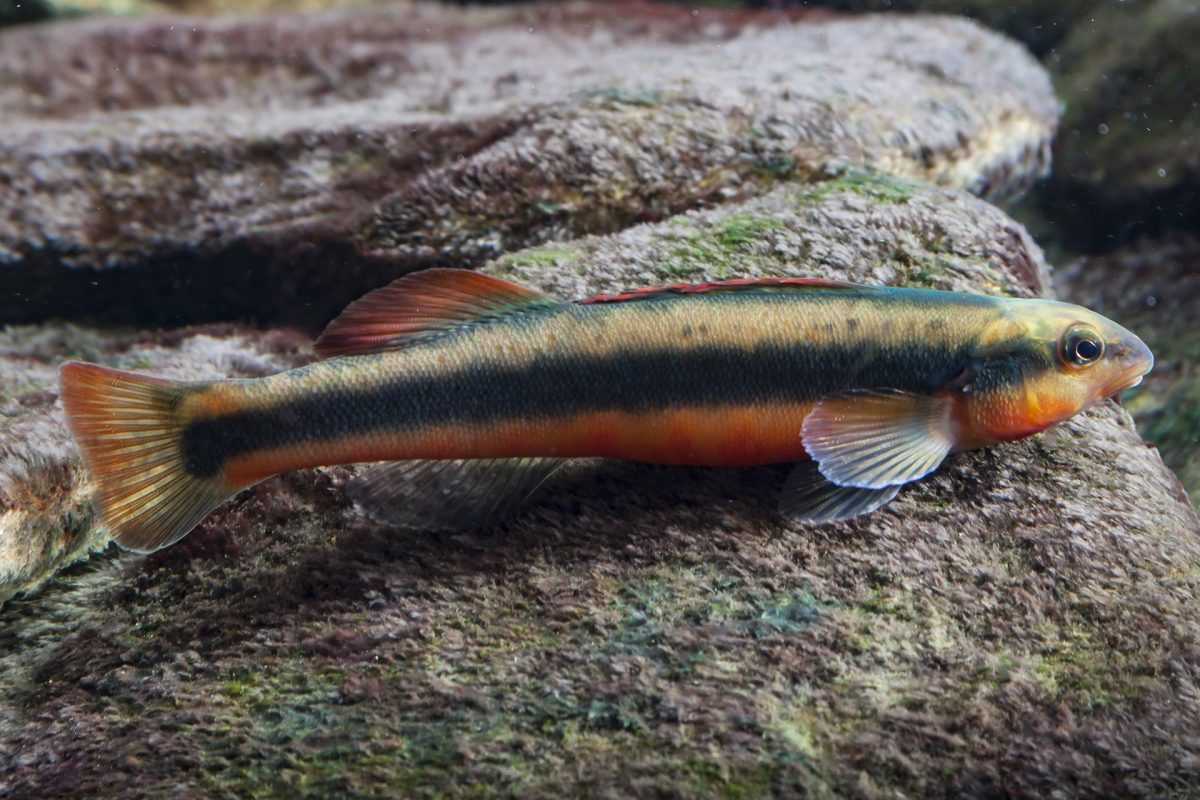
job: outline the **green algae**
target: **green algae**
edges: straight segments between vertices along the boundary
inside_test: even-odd
[[[496,273],[506,275],[514,275],[524,268],[545,269],[568,264],[577,260],[584,254],[578,246],[557,243],[538,247],[529,248],[497,258],[492,264]]]
[[[672,228],[672,235],[664,256],[653,267],[657,279],[665,281],[687,282],[700,279],[704,275],[712,275],[719,279],[733,278],[761,248],[769,234],[784,227],[784,222],[770,217],[757,217],[747,214],[734,214],[710,226],[697,225],[692,219],[684,218]]]
[[[819,186],[831,191],[846,191],[886,203],[902,204],[908,201],[921,184],[888,173],[851,169],[840,176]]]

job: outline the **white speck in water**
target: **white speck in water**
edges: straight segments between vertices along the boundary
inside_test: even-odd
[[[1159,168],[1157,172],[1158,176],[1161,178],[1165,178],[1167,175],[1167,171],[1163,168]]]
[[[1158,301],[1155,295],[1151,294],[1147,296],[1145,301],[1147,306],[1152,307],[1152,308],[1156,306]]]
[[[1098,126],[1098,133],[1101,135],[1106,135],[1110,130],[1108,125],[1104,123],[1100,123]]]
[[[693,9],[691,13],[693,17],[698,17],[699,15],[699,10],[697,9]]]

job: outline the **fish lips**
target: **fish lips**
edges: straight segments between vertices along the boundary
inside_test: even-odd
[[[1100,393],[1101,397],[1108,398],[1139,385],[1147,374],[1152,370],[1155,362],[1153,354],[1146,344],[1134,335],[1120,345],[1114,354],[1121,366],[1118,372],[1102,389]]]

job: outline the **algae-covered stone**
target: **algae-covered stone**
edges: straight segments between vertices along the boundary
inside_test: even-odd
[[[609,230],[763,192],[782,181],[806,181],[849,165],[876,168],[996,198],[1018,190],[1043,171],[1058,109],[1045,72],[1019,45],[967,21],[941,17],[815,19],[788,25],[786,16],[690,13],[690,9],[573,5],[560,9],[455,10],[425,6],[349,10],[308,17],[94,21],[5,31],[0,42],[0,320],[28,322],[59,314],[164,324],[235,317],[321,323],[361,292],[405,270],[436,263],[467,266],[531,244]]]
[[[1072,225],[1073,234],[1086,247],[1105,247],[1136,234],[1174,228],[1194,231],[1200,210],[1200,71],[1195,68],[1195,43],[1200,40],[1200,13],[1192,0],[1158,0],[1148,3],[1106,3],[1089,19],[1078,24],[1050,63],[1066,110],[1056,154],[1056,165],[1044,210],[1049,217]]]
[[[1197,336],[1196,311],[1200,306],[1200,241],[1183,234],[1170,239],[1138,242],[1110,255],[1081,258],[1058,273],[1057,280],[1064,294],[1128,324],[1151,346],[1157,363],[1140,388],[1130,393],[1127,405],[1144,437],[1161,451],[1165,463],[1177,472],[1194,503],[1200,503],[1200,340]]]
[[[1123,409],[1108,402],[1046,436],[959,457],[880,512],[848,523],[805,527],[781,521],[774,508],[786,469],[710,470],[593,463],[559,476],[526,512],[505,524],[454,536],[392,532],[356,516],[341,494],[342,469],[299,472],[267,481],[223,507],[179,545],[144,559],[107,552],[4,607],[0,626],[0,792],[12,797],[181,796],[782,796],[939,797],[1041,796],[1052,786],[1093,797],[1186,795],[1196,784],[1200,693],[1200,522],[1154,450],[1144,446]],[[1041,289],[1046,265],[1022,229],[990,205],[961,192],[856,173],[811,186],[781,186],[758,198],[623,231],[509,254],[485,267],[571,297],[654,282],[783,273],[1025,294]]]

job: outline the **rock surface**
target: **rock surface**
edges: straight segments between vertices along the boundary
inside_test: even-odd
[[[763,192],[781,181],[808,179],[849,165],[875,168],[997,198],[1018,190],[1043,171],[1058,109],[1045,74],[1020,46],[964,20],[938,17],[815,19],[791,26],[783,15],[692,13],[686,8],[573,4],[562,8],[451,11],[436,7],[395,7],[303,17],[203,21],[178,18],[14,29],[0,38],[0,319],[32,322],[57,314],[158,324],[246,317],[320,324],[362,291],[404,271],[436,262],[467,266],[530,244],[599,232]]]
[[[687,470],[616,464],[585,465],[553,482],[527,512],[506,524],[460,536],[398,535],[355,516],[340,493],[343,469],[279,476],[241,495],[175,547],[142,560],[110,551],[5,607],[0,625],[0,753],[0,792],[12,797],[179,796],[577,796],[1036,796],[1065,785],[1077,796],[1186,795],[1200,778],[1200,522],[1156,453],[1143,445],[1122,409],[1109,403],[1064,425],[1057,434],[959,457],[880,513],[849,523],[806,528],[781,521],[774,511],[782,470]],[[652,280],[718,278],[736,274],[809,274],[1029,295],[1044,289],[1045,264],[1023,230],[990,205],[957,191],[855,174],[809,186],[782,185],[762,197],[622,232],[509,254],[486,268],[570,296],[630,287]],[[303,355],[291,340],[265,347],[244,331],[183,332],[175,349],[142,343],[136,357],[252,372]],[[217,351],[247,353],[249,367],[220,362]],[[104,339],[92,352],[111,361],[114,339]],[[51,425],[50,399],[33,410]],[[89,340],[76,330],[63,343]]]
[[[1200,341],[1197,337],[1196,309],[1200,308],[1200,240],[1180,234],[1170,239],[1140,242],[1112,254],[1081,259],[1061,271],[1056,278],[1065,295],[1124,322],[1139,333],[1157,356],[1155,368],[1136,392],[1132,393],[1127,404],[1145,438],[1159,448],[1165,462],[1178,473],[1194,504],[1200,502]]]

